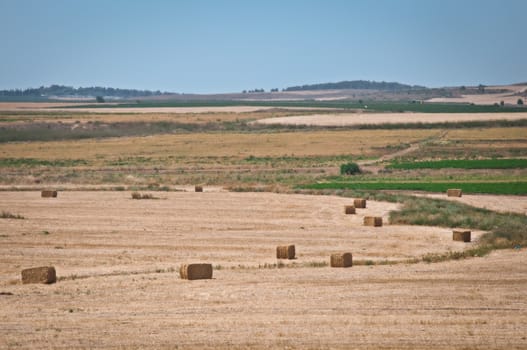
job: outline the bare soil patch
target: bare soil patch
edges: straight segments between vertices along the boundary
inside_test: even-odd
[[[447,122],[449,123],[475,121],[508,120],[516,120],[527,119],[527,112],[525,113],[367,113],[317,114],[302,116],[281,117],[262,119],[255,121],[255,123],[264,124],[297,125],[328,126],[345,126],[379,124],[418,123],[442,123]]]

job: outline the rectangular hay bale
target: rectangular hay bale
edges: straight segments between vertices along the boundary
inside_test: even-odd
[[[208,279],[212,279],[213,271],[212,264],[204,263],[196,263],[194,264],[185,264],[181,265],[180,270],[180,278],[189,280]]]
[[[355,214],[356,212],[355,206],[351,205],[346,205],[345,208],[345,214]]]
[[[195,186],[195,192],[203,192],[203,187],[201,186]]]
[[[56,272],[54,267],[50,267],[46,266],[47,267],[40,267],[24,269],[21,273],[22,277],[22,283],[24,284],[35,283],[39,283],[50,284],[56,282]]]
[[[331,254],[330,259],[330,266],[333,267],[351,267],[352,265],[352,254],[348,252],[349,253],[341,253]]]
[[[359,198],[354,200],[354,207],[357,208],[366,208],[366,199]]]
[[[277,259],[295,259],[295,253],[296,255],[295,249],[295,245],[287,245],[285,246],[277,246],[276,251]]]
[[[41,197],[44,198],[56,198],[58,194],[59,193],[55,190],[42,190],[41,193]]]
[[[469,230],[453,230],[453,240],[455,241],[470,242],[471,240],[471,231]]]
[[[383,226],[382,217],[365,216],[364,219],[364,226],[368,226],[379,227]]]
[[[447,196],[450,197],[462,197],[462,190],[460,189],[448,189],[447,192]]]

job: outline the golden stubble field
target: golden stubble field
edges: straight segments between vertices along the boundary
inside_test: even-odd
[[[39,192],[2,192],[1,209],[26,216],[24,220],[1,219],[0,235],[0,349],[45,348],[299,348],[348,348],[523,349],[527,343],[525,331],[527,324],[527,256],[524,250],[494,252],[487,257],[433,264],[361,265],[346,269],[314,267],[334,252],[351,251],[355,260],[401,260],[427,253],[464,249],[472,245],[451,241],[451,230],[440,228],[385,225],[381,228],[368,228],[361,225],[363,215],[379,215],[386,219],[389,211],[398,209],[395,204],[372,202],[355,216],[343,215],[343,207],[350,199],[328,196],[284,195],[267,193],[185,192],[154,193],[159,200],[131,200],[129,192],[60,192],[57,199],[42,199]],[[47,264],[55,265],[60,281],[53,285],[21,285],[18,281],[21,268]],[[202,281],[179,280],[177,269],[180,263],[206,261],[215,264],[214,279]],[[296,267],[264,268],[265,264],[275,264],[275,245],[296,243],[297,251]]]
[[[266,133],[203,133],[159,135],[142,137],[129,137],[67,141],[33,142],[15,142],[0,145],[0,157],[11,158],[64,159],[115,159],[123,156],[134,157],[140,156],[145,157],[246,157],[252,155],[257,157],[304,156],[329,156],[340,155],[377,156],[381,153],[377,149],[389,146],[398,146],[403,143],[416,142],[441,134],[440,130],[354,130],[350,131],[317,131]]]

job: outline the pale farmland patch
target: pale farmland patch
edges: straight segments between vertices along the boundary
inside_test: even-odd
[[[425,124],[434,123],[450,123],[480,121],[507,120],[518,120],[527,119],[527,113],[517,112],[519,113],[367,113],[317,114],[301,116],[280,117],[261,119],[254,123],[270,125],[276,124],[283,125],[300,125],[323,126],[343,126],[366,125],[392,124],[411,123],[421,123]]]

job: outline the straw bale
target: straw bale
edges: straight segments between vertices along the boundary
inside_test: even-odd
[[[56,272],[54,267],[44,267],[38,267],[25,269],[21,271],[22,279],[22,284],[35,283],[39,283],[50,284],[56,282]]]
[[[447,192],[447,196],[450,197],[462,197],[462,190],[460,189],[448,189]]]
[[[354,207],[357,208],[366,208],[366,200],[361,198],[359,198],[354,200]]]
[[[212,279],[213,271],[212,265],[207,263],[198,263],[194,264],[185,264],[181,265],[180,270],[180,278],[183,279],[193,280],[202,279]]]
[[[331,254],[330,261],[330,266],[333,267],[351,267],[352,265],[352,254],[348,252],[347,253],[343,253]]]
[[[284,246],[277,246],[276,251],[277,259],[295,259],[295,245],[288,245]]]
[[[355,214],[356,212],[355,206],[351,205],[346,205],[345,208],[345,214]]]
[[[453,240],[455,241],[470,242],[471,240],[471,231],[469,230],[461,230],[457,229],[459,230],[453,230]]]
[[[56,190],[42,190],[41,193],[41,197],[46,198],[56,198],[58,194]]]
[[[364,226],[368,226],[379,227],[383,226],[382,217],[365,216],[364,219]]]

